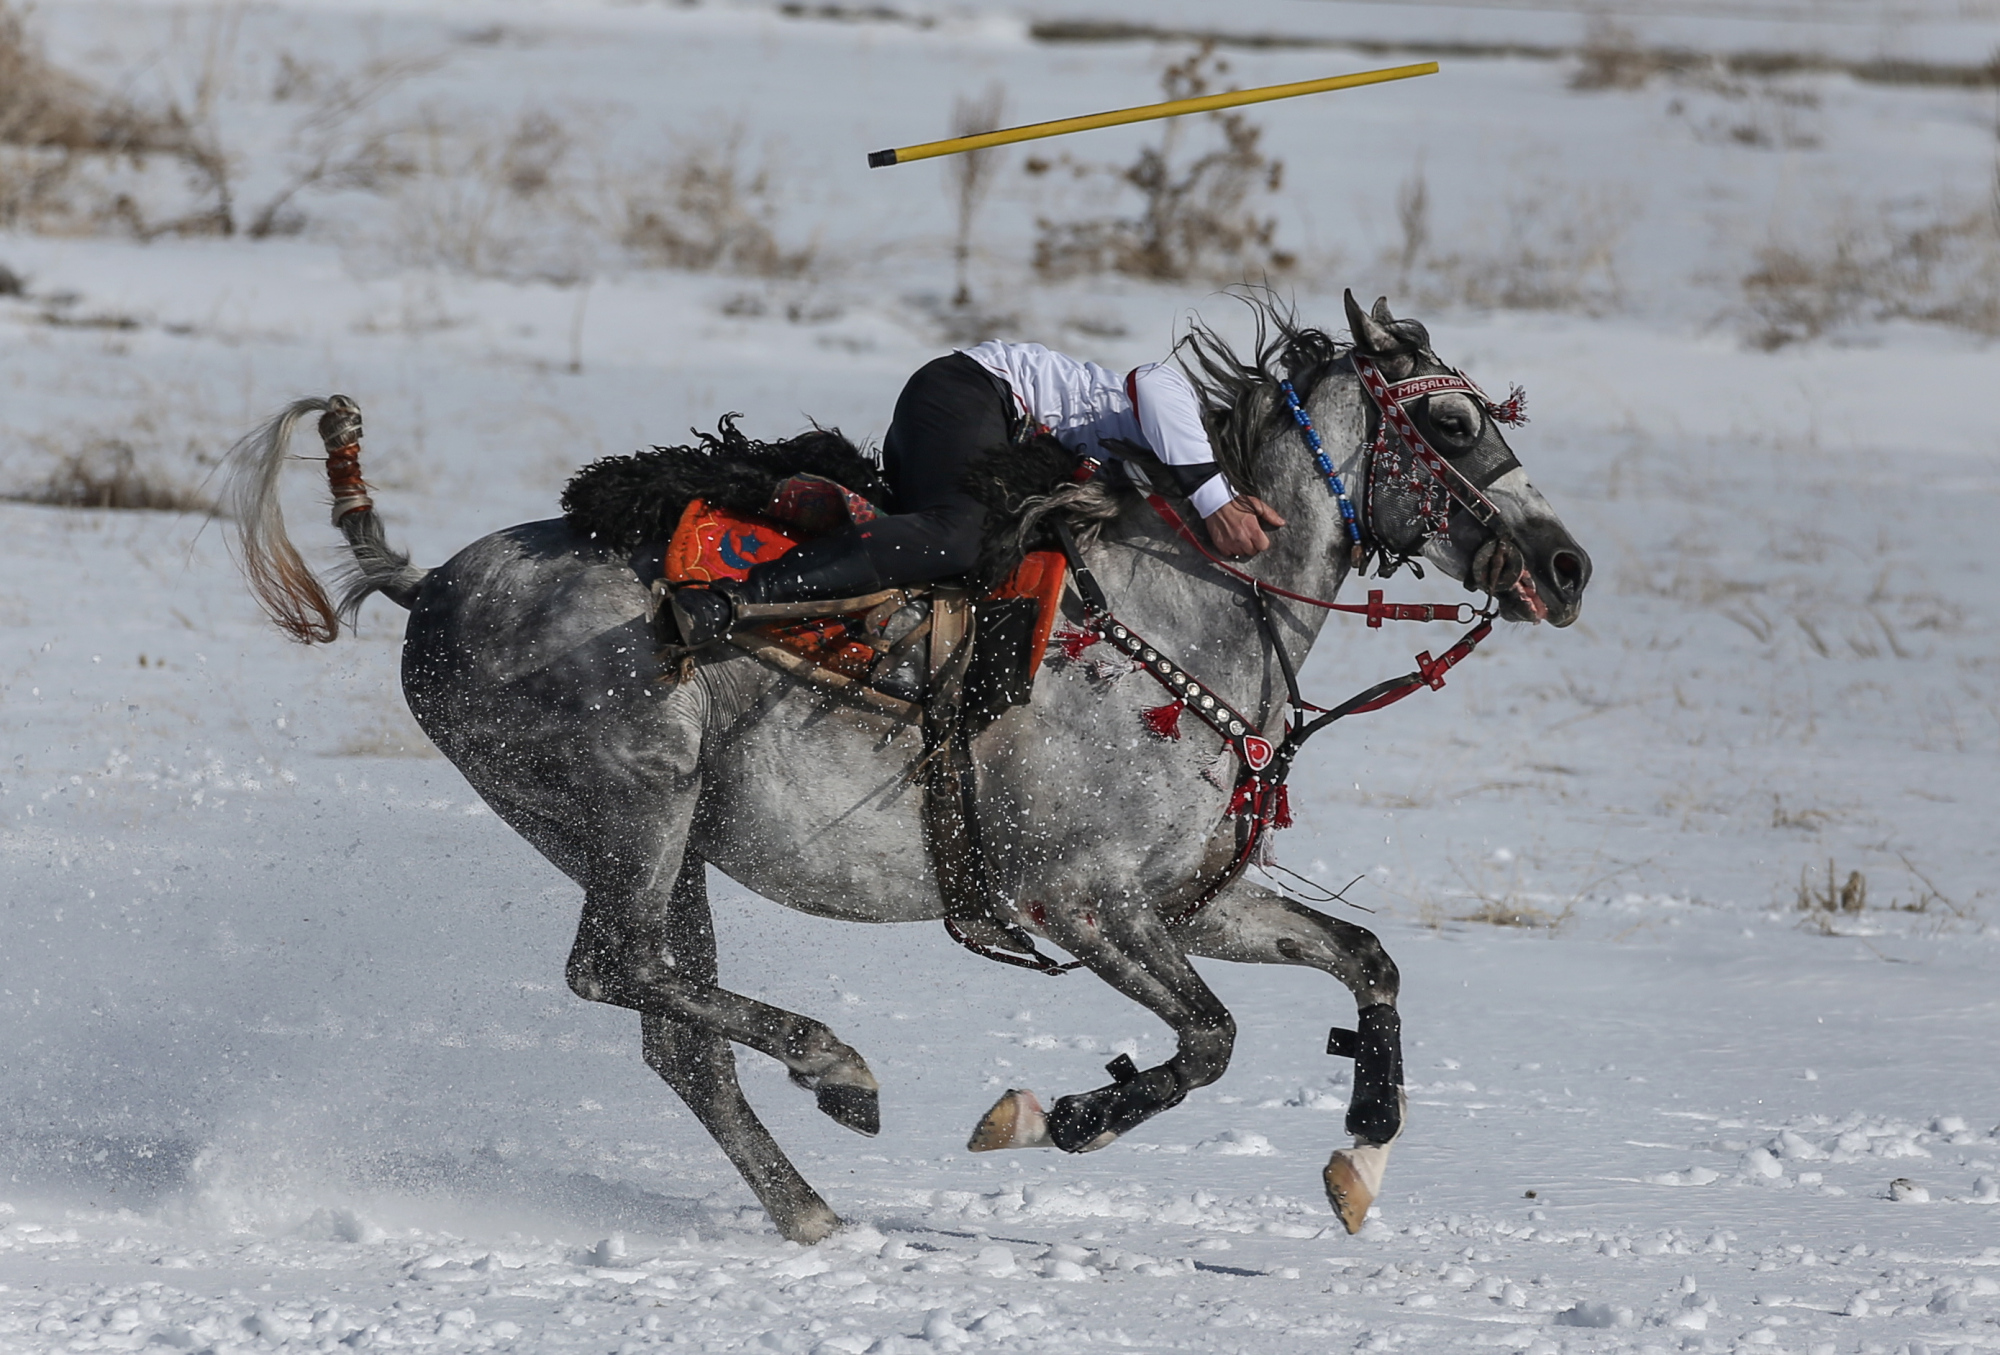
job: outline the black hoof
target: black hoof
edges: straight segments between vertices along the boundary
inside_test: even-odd
[[[880,1132],[879,1093],[873,1089],[844,1084],[840,1085],[823,1085],[816,1089],[816,1103],[819,1110],[844,1127],[865,1135],[874,1136]]]

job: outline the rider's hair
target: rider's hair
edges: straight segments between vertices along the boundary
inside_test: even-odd
[[[1190,319],[1172,354],[1202,399],[1204,421],[1221,469],[1239,492],[1255,493],[1260,489],[1259,450],[1277,432],[1290,426],[1290,414],[1278,391],[1279,380],[1291,380],[1302,401],[1309,400],[1314,386],[1332,364],[1346,355],[1348,348],[1320,329],[1301,325],[1292,306],[1267,287],[1244,285],[1224,292],[1252,310],[1255,326],[1251,355],[1247,360],[1197,316]]]

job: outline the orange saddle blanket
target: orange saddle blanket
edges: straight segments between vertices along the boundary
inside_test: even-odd
[[[684,510],[664,557],[664,577],[669,584],[702,583],[744,578],[751,567],[782,556],[806,537],[817,534],[762,516],[735,513],[695,499]],[[879,653],[860,638],[860,617],[780,622],[760,629],[778,644],[844,676],[865,680]],[[1059,551],[1031,551],[1006,581],[979,601],[1031,599],[1037,604],[1026,659],[1026,675],[1031,681],[1043,659],[1056,618],[1066,574],[1066,561]]]

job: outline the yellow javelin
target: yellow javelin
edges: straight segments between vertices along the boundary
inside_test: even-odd
[[[1436,73],[1440,67],[1434,61],[1351,74],[1177,100],[1057,120],[870,153],[867,164],[874,168],[1109,126],[1127,124],[1391,81]]]

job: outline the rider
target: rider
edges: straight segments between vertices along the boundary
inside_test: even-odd
[[[732,628],[735,603],[774,603],[861,596],[889,587],[948,578],[971,570],[979,556],[984,507],[961,483],[969,466],[990,450],[1008,445],[1021,427],[1045,429],[1072,451],[1110,461],[1120,440],[1145,446],[1167,466],[1204,519],[1211,540],[1222,554],[1243,560],[1269,547],[1266,529],[1284,526],[1284,519],[1258,498],[1236,493],[1216,465],[1194,386],[1176,363],[1164,362],[1138,367],[1128,377],[1038,345],[991,341],[932,360],[910,378],[900,395],[883,446],[884,469],[898,512],[808,540],[777,559],[753,567],[744,580],[681,588],[673,598],[685,645],[698,646],[720,638]]]

